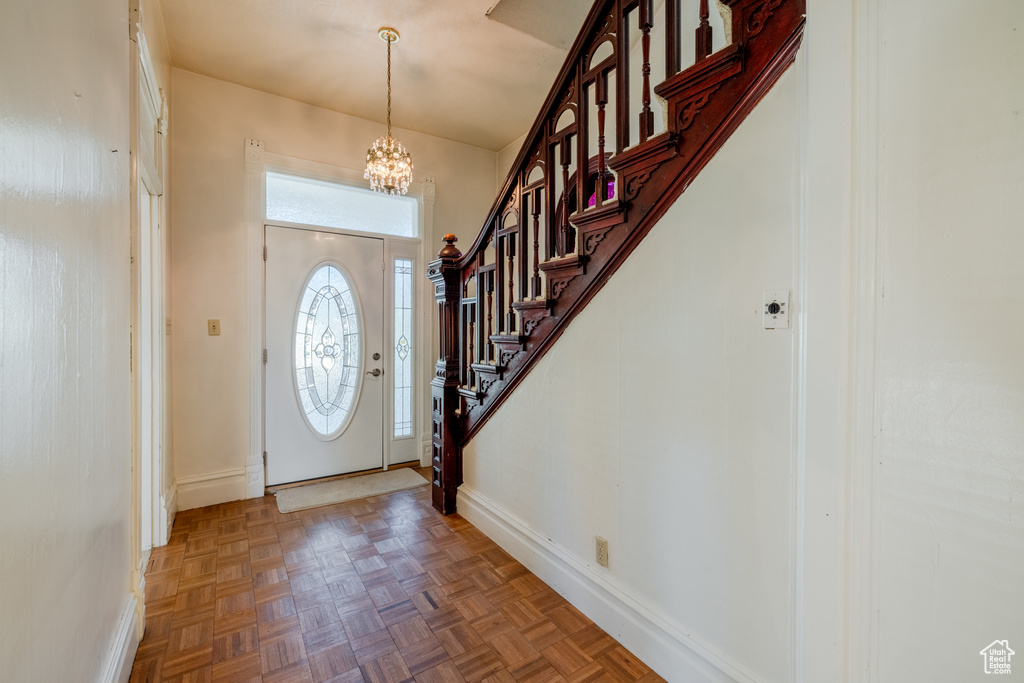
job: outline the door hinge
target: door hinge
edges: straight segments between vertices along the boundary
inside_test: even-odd
[[[267,453],[265,450],[262,454],[263,460],[263,464],[265,468],[267,464]]]
[[[267,349],[264,349],[262,355],[263,363],[266,364],[268,359],[268,354]]]
[[[386,271],[386,263],[382,261],[382,271]]]
[[[265,244],[263,247],[263,260],[267,262],[267,256],[268,252],[267,247]]]

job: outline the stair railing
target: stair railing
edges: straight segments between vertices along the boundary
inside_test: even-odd
[[[456,489],[461,482],[461,449],[622,262],[794,59],[804,25],[804,0],[717,0],[726,40],[715,47],[708,0],[700,0],[694,16],[683,17],[683,0],[665,0],[656,7],[653,0],[596,0],[478,236],[463,255],[451,234],[428,271],[439,307],[440,355],[432,385],[433,505],[445,514],[454,513]],[[681,54],[684,34],[693,29],[693,64],[683,68]],[[652,74],[652,47],[656,38],[665,45],[657,74]]]

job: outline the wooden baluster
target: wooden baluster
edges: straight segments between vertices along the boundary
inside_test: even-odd
[[[651,102],[651,94],[650,75],[651,71],[650,58],[650,33],[653,26],[653,0],[641,0],[639,6],[639,21],[642,34],[642,56],[643,60],[642,71],[642,108],[639,125],[640,135],[640,141],[643,142],[653,135],[654,123],[653,113],[650,106]]]
[[[482,246],[479,255],[477,274],[478,278],[476,315],[477,321],[477,354],[472,362],[479,363],[486,362],[486,346],[489,341],[486,335],[485,315],[487,314],[487,301],[490,295],[488,288],[488,279],[492,271],[479,272],[486,263],[487,249],[493,242],[489,238]],[[475,375],[476,382],[474,386],[479,386],[479,376]]]
[[[469,318],[468,307],[464,303],[460,303],[461,312],[462,312],[461,320],[459,357],[460,365],[460,386],[468,386],[470,378],[469,373],[468,350],[469,337],[468,332],[468,324]]]
[[[616,81],[616,154],[620,153],[629,147],[630,143],[631,109],[632,105],[630,95],[631,64],[630,55],[631,46],[627,4],[622,2],[621,10],[617,12]]]
[[[531,299],[538,299],[541,295],[540,261],[539,252],[540,216],[541,212],[540,191],[538,190],[533,195],[532,207],[533,227],[533,275],[531,279]]]
[[[562,192],[563,215],[564,223],[560,227],[560,233],[557,237],[557,252],[558,256],[565,256],[568,251],[569,239],[568,241],[569,223],[568,218],[571,212],[568,199],[570,191],[569,184],[569,173],[568,169],[571,163],[571,136],[567,135],[562,141],[561,150],[561,163],[563,174]]]
[[[598,76],[595,83],[595,93],[598,110],[597,116],[598,122],[598,161],[597,176],[596,203],[598,208],[607,198],[607,185],[605,181],[605,145],[606,141],[605,132],[605,108],[607,104],[608,76],[606,71],[602,71]]]
[[[468,338],[469,340],[469,350],[467,360],[468,369],[466,386],[476,386],[476,380],[475,372],[472,368],[472,364],[476,362],[475,341],[476,305],[467,308],[467,313],[469,332]]]
[[[500,335],[506,312],[509,308],[512,301],[510,286],[508,302],[505,301],[505,290],[503,286],[506,277],[504,256],[507,242],[509,235],[497,237],[495,251],[495,271],[494,276],[495,282],[494,287],[496,299],[496,309],[497,331]],[[507,277],[510,285],[512,284],[511,263]],[[504,219],[498,224],[503,225]]]
[[[463,283],[462,290],[462,297],[460,305],[462,310],[461,325],[461,332],[462,336],[461,341],[460,355],[461,369],[461,382],[462,386],[470,386],[472,378],[470,373],[472,360],[470,353],[472,346],[472,338],[470,324],[472,306],[468,298],[468,287],[469,281],[468,279]]]
[[[471,387],[476,385],[476,373],[472,366],[477,360],[477,314],[483,308],[480,304],[482,295],[482,284],[478,264],[474,264],[471,268],[473,274],[472,278],[474,285],[474,295],[468,301],[466,313],[468,329],[468,342],[469,346],[466,359],[468,380],[466,386]],[[481,257],[476,261],[482,260],[482,250]]]
[[[701,0],[700,5],[700,22],[699,26],[696,30],[696,62],[700,62],[709,56],[712,51],[712,29],[709,22],[709,13],[708,0]]]
[[[555,237],[557,208],[556,175],[554,171],[556,162],[556,149],[561,145],[561,140],[557,139],[553,144],[549,142],[547,146],[547,156],[545,166],[545,195],[544,199],[546,203],[544,227],[544,260],[551,260],[555,254]]]
[[[666,0],[666,23],[667,27],[666,36],[666,79],[679,72],[681,59],[681,44],[679,27],[680,23],[679,14],[679,0]]]
[[[482,357],[482,362],[487,363],[492,360],[492,344],[490,340],[493,333],[492,320],[493,322],[493,295],[495,287],[495,272],[491,271],[485,275],[486,289],[486,335],[484,339],[481,353]],[[496,251],[496,261],[500,261],[500,254]]]
[[[516,235],[513,233],[506,236],[507,243],[508,259],[508,302],[506,328],[508,334],[514,333],[515,329],[515,313],[511,305],[515,301],[514,282],[513,273],[515,273],[515,258],[516,254],[515,239]]]
[[[518,256],[517,262],[516,281],[518,293],[516,301],[525,301],[530,298],[529,287],[530,272],[529,253],[529,233],[530,225],[528,221],[528,208],[535,200],[534,193],[524,194],[521,204],[521,210],[518,220],[517,242],[521,247],[521,252]]]

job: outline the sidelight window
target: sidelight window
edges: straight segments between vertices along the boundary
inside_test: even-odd
[[[396,259],[394,263],[395,278],[394,285],[394,337],[395,341],[394,356],[394,437],[412,436],[413,422],[412,417],[413,341],[412,318],[412,279],[413,261],[406,259]]]

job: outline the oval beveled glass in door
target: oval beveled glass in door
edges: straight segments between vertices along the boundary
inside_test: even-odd
[[[360,370],[361,355],[360,323],[357,302],[348,278],[335,264],[325,264],[315,269],[304,287],[298,303],[295,340],[295,376],[300,411],[311,430],[321,439],[333,439],[341,434],[348,423],[357,400],[362,378]]]

